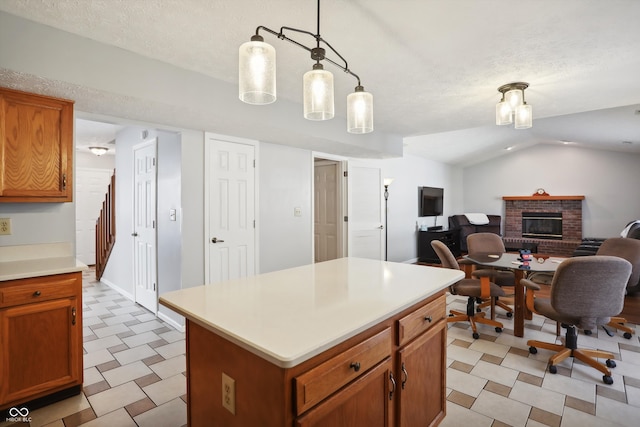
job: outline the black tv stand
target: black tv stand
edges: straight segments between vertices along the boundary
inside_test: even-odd
[[[418,231],[418,246],[417,251],[419,261],[425,263],[439,264],[440,260],[431,246],[431,240],[440,240],[449,248],[455,257],[457,257],[461,255],[459,244],[459,229],[441,230],[436,230]]]
[[[427,231],[439,231],[443,229],[443,227],[441,226],[432,226],[427,228]]]

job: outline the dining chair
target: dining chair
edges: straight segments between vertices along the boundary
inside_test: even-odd
[[[479,335],[477,331],[476,323],[487,324],[495,327],[495,332],[502,332],[503,324],[492,319],[487,319],[484,312],[476,312],[475,307],[476,298],[490,298],[504,296],[504,291],[497,285],[489,281],[489,276],[480,274],[479,278],[464,278],[449,287],[450,294],[468,296],[466,312],[451,310],[446,322],[450,323],[452,322],[469,321],[473,332],[472,335],[474,339],[478,339]],[[449,248],[442,242],[438,240],[432,240],[431,245],[440,260],[443,267],[457,270],[461,270],[460,266]]]
[[[596,255],[607,255],[620,257],[630,262],[632,266],[632,272],[628,282],[625,288],[628,289],[637,285],[640,279],[640,239],[616,237],[607,239],[602,243],[596,253]],[[626,321],[624,318],[615,315],[608,324],[603,327],[608,334],[612,335],[606,328],[606,326],[623,331],[624,338],[630,339],[636,330],[625,325]]]
[[[607,324],[612,316],[619,314],[623,308],[625,288],[631,274],[632,266],[627,260],[614,256],[595,255],[597,256],[569,258],[563,261],[558,267],[551,283],[550,298],[536,298],[535,291],[541,289],[538,284],[528,279],[522,279],[521,283],[527,288],[526,304],[531,311],[560,323],[566,330],[563,344],[548,343],[536,340],[527,341],[530,354],[536,354],[538,347],[556,352],[548,360],[548,371],[553,374],[557,373],[557,365],[569,357],[576,358],[603,373],[603,382],[608,385],[613,383],[610,369],[616,366],[613,353],[590,349],[579,349],[577,345],[577,329],[592,329],[599,325]],[[605,363],[598,362],[598,358],[607,359]]]
[[[475,233],[467,236],[467,246],[470,253],[501,254],[506,252],[503,240],[499,235],[492,233]],[[515,286],[515,276],[513,271],[488,268],[475,271],[482,271],[482,274],[489,274],[492,281],[499,286]],[[513,313],[513,308],[498,299],[497,298],[494,304],[505,310],[507,317],[512,317]],[[484,301],[477,307],[480,309],[491,305],[491,301]],[[492,312],[492,318],[496,316]]]

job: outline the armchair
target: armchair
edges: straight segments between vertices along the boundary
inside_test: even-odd
[[[527,279],[520,280],[527,290],[526,303],[530,310],[562,324],[567,329],[563,345],[532,340],[527,341],[530,354],[536,354],[538,347],[556,352],[548,360],[548,371],[553,374],[557,373],[557,365],[568,357],[574,357],[603,373],[603,381],[607,384],[613,384],[610,369],[616,366],[611,352],[577,348],[577,329],[591,329],[596,326],[608,323],[611,317],[621,313],[624,302],[624,290],[632,270],[631,264],[622,258],[611,256],[596,255],[598,256],[568,258],[559,265],[552,280],[550,299],[535,298],[535,291],[540,289],[539,285]],[[600,363],[597,358],[606,358],[606,364]]]
[[[467,241],[467,237],[471,234],[481,232],[486,232],[500,235],[501,229],[501,215],[487,215],[490,223],[483,225],[477,225],[470,223],[467,217],[463,214],[461,215],[457,215],[449,216],[448,223],[449,230],[458,229],[460,237],[460,249],[463,251],[468,252]]]

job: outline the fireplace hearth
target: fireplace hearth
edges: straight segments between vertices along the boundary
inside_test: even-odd
[[[536,195],[532,196],[502,196],[505,203],[505,219],[503,233],[503,239],[505,243],[516,245],[524,243],[534,243],[538,245],[538,253],[550,254],[561,256],[571,256],[581,242],[582,236],[582,204],[585,196],[555,196]]]

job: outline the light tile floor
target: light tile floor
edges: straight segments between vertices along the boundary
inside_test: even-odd
[[[555,340],[555,324],[537,316],[526,325],[526,339],[513,336],[512,320],[499,315],[499,320],[504,323],[504,332],[498,333],[491,327],[479,325],[481,338],[474,341],[467,324],[461,323],[448,325],[447,416],[440,426],[528,426],[580,427],[595,426],[635,426],[640,424],[640,346],[637,333],[628,341],[619,334],[611,338],[601,329],[590,337],[580,334],[579,345],[610,350],[616,354],[617,367],[613,371],[614,384],[609,386],[603,383],[599,372],[571,359],[563,362],[554,376],[546,371],[546,361],[551,352],[540,349],[537,355],[529,354],[525,339]],[[117,427],[126,426],[179,427],[186,424],[185,336],[140,307],[95,279],[91,270],[84,275],[84,386],[82,394],[31,412],[31,425],[52,427],[99,426]],[[456,296],[448,296],[448,305],[464,311],[466,299]],[[2,427],[16,425],[11,422],[1,422]]]

